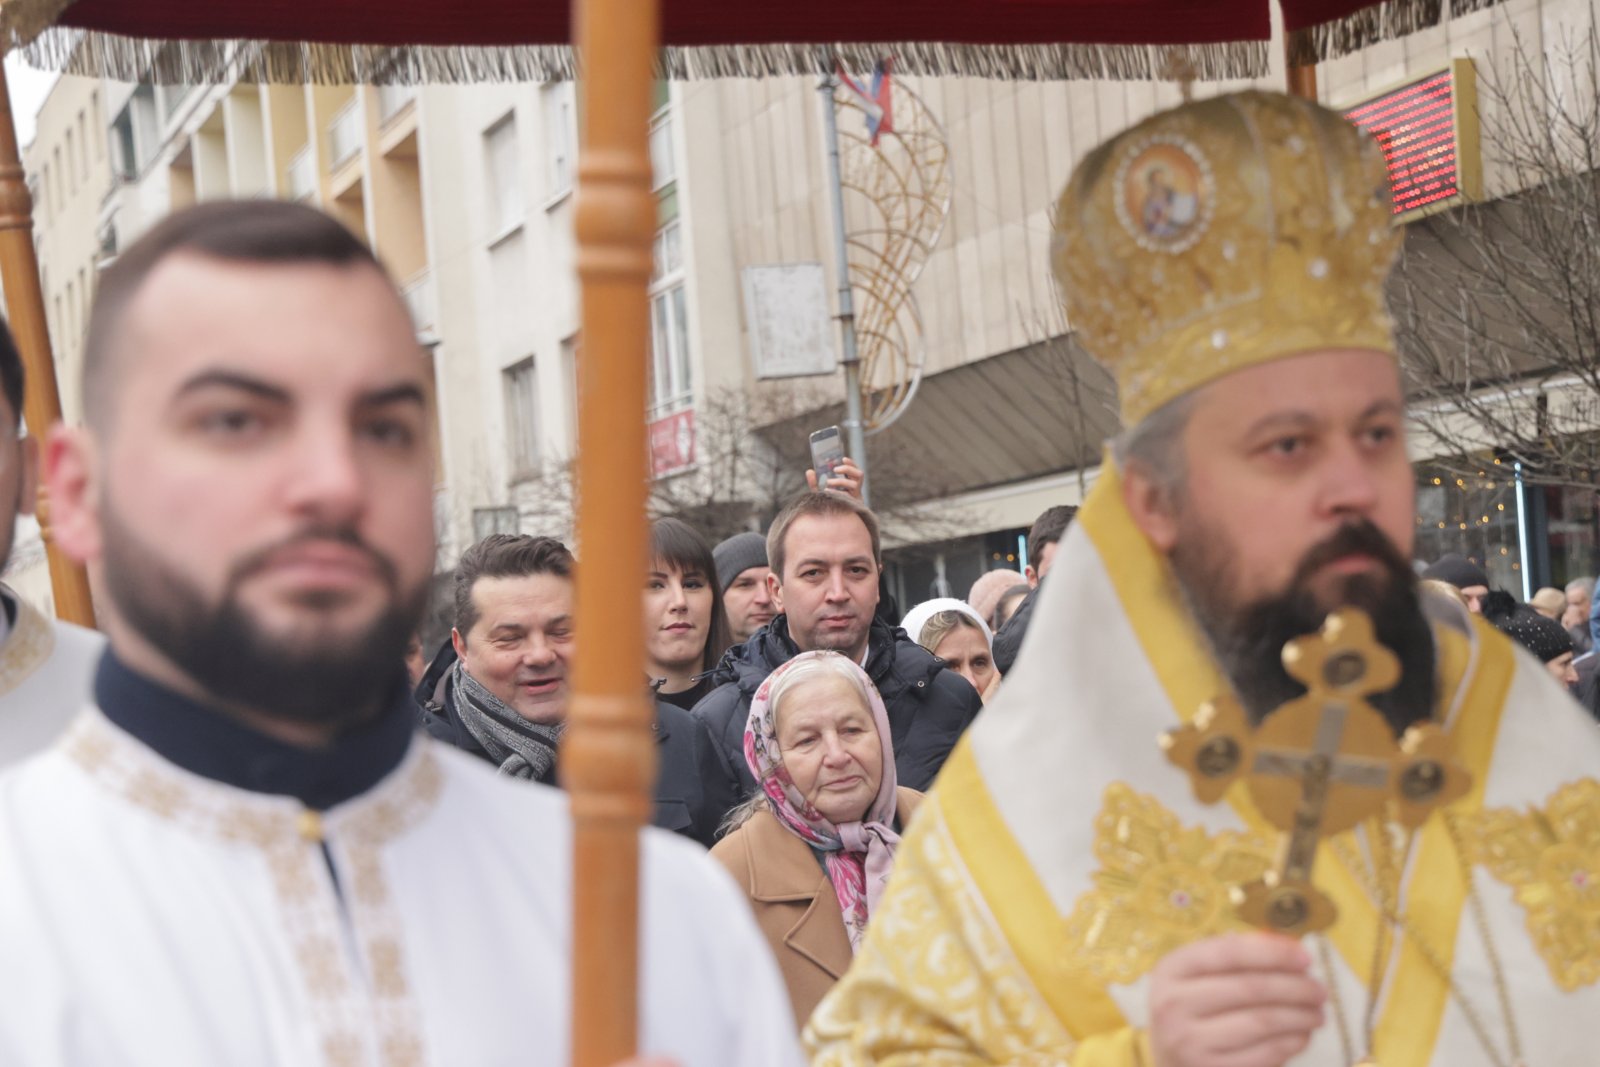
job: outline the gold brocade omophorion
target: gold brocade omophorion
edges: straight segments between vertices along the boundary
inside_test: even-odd
[[[1525,913],[1528,932],[1559,988],[1570,991],[1600,980],[1600,783],[1589,778],[1559,787],[1542,808],[1519,811],[1503,808],[1485,810],[1458,823],[1469,861],[1486,867],[1494,877],[1511,888]]]
[[[1080,898],[1067,920],[1063,968],[1103,983],[1127,983],[1137,980],[1169,952],[1202,938],[1247,928],[1235,915],[1230,899],[1231,887],[1259,879],[1272,865],[1274,846],[1264,834],[1228,831],[1213,835],[1197,827],[1186,827],[1153,796],[1138,793],[1124,783],[1115,783],[1106,789],[1104,806],[1096,819],[1095,854],[1101,868],[1093,876],[1095,888]]]

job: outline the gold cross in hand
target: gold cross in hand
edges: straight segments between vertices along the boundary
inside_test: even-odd
[[[1347,830],[1392,805],[1392,817],[1406,827],[1418,827],[1432,810],[1455,800],[1470,788],[1471,775],[1453,759],[1447,736],[1433,723],[1411,727],[1397,745],[1391,728],[1367,698],[1392,688],[1401,678],[1398,657],[1376,641],[1370,617],[1355,608],[1343,608],[1328,616],[1320,632],[1290,641],[1283,650],[1284,667],[1308,692],[1269,713],[1255,729],[1232,694],[1204,706],[1191,723],[1168,732],[1160,739],[1168,759],[1190,774],[1196,797],[1204,803],[1216,803],[1234,782],[1243,779],[1252,802],[1266,820],[1287,834],[1277,866],[1260,879],[1232,891],[1237,915],[1251,925],[1296,937],[1328,928],[1338,916],[1333,902],[1310,882],[1320,838]]]

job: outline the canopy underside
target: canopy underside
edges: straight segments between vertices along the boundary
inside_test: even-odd
[[[828,72],[837,63],[864,70],[879,58],[893,55],[898,73],[1007,79],[1213,80],[1263,77],[1269,70],[1270,0],[926,0],[916,5],[862,5],[856,0],[743,0],[664,0],[659,75],[675,78],[752,77]],[[0,0],[0,38],[33,66],[124,81],[191,84],[229,82],[418,84],[560,79],[575,74],[568,3],[536,0],[458,0],[445,4],[396,4],[391,0],[347,0],[335,5],[297,0]],[[1316,63],[1438,24],[1447,9],[1458,17],[1498,0],[1391,0],[1373,5],[1349,0],[1281,0],[1291,63]]]

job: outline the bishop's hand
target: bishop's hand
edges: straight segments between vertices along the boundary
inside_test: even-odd
[[[1170,953],[1154,969],[1149,995],[1149,1035],[1156,1067],[1281,1067],[1305,1048],[1324,1020],[1325,987],[1309,973],[1311,957],[1297,941],[1276,935],[1251,933],[1226,935],[1196,942]]]

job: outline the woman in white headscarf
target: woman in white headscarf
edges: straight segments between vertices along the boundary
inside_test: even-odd
[[[986,700],[991,687],[998,677],[993,661],[992,647],[993,635],[988,625],[972,606],[956,598],[936,598],[917,605],[908,612],[902,622],[902,627],[912,639],[945,661],[948,668],[966,678]]]

